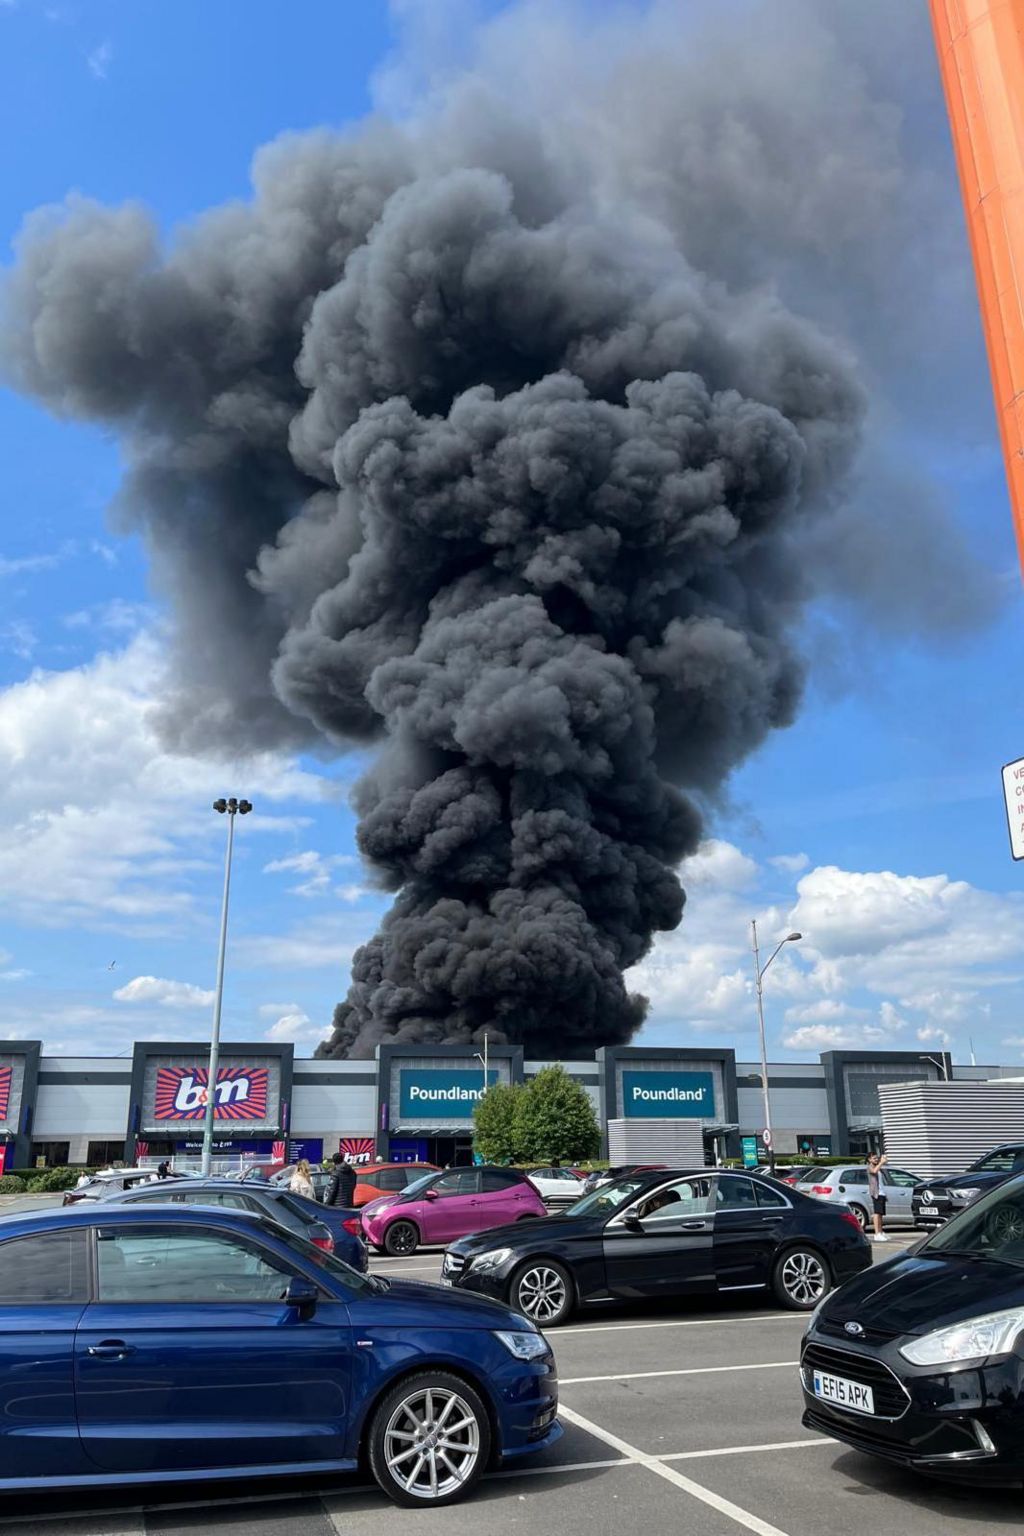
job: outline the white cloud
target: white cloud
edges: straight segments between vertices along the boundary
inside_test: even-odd
[[[269,933],[244,936],[233,947],[236,960],[250,969],[283,968],[299,971],[326,969],[346,974],[356,948],[371,937],[378,921],[374,912],[346,912],[337,916],[307,921],[283,933]],[[339,974],[339,985],[343,987],[347,984],[343,974]]]
[[[210,802],[221,785],[243,782],[258,811],[246,824],[247,835],[290,828],[295,821],[271,815],[272,805],[287,800],[312,802],[324,798],[324,781],[300,769],[292,758],[265,752],[230,765],[170,754],[158,740],[152,723],[153,707],[163,691],[162,647],[154,635],[139,634],[118,652],[98,655],[87,664],[61,672],[38,671],[0,694],[0,884],[8,913],[45,925],[135,926],[138,932],[182,923],[193,907],[190,877],[197,868],[196,853],[207,859],[210,845]]]
[[[799,1028],[784,1037],[783,1043],[786,1049],[817,1053],[825,1050],[880,1046],[889,1038],[885,1030],[877,1026],[849,1024],[811,1024]]]
[[[748,889],[757,877],[758,869],[756,862],[731,843],[723,840],[710,839],[702,843],[698,851],[680,865],[679,873],[685,889],[699,889],[712,888],[729,891]]]
[[[934,1026],[925,1026],[918,1029],[916,1033],[917,1040],[924,1044],[933,1044],[945,1049],[951,1044],[952,1038],[947,1030]]]
[[[59,550],[40,554],[17,557],[5,557],[0,554],[0,577],[27,574],[56,567],[65,556]]]
[[[271,1041],[301,1043],[313,1041],[318,1042],[329,1033],[329,1025],[314,1023],[306,1013],[293,1004],[290,1012],[283,1013],[265,1032],[265,1038]]]
[[[150,976],[138,976],[113,992],[115,1001],[137,1004],[151,1003],[170,1008],[207,1008],[213,1005],[215,994],[214,990],[206,990],[189,983]]]
[[[788,1023],[801,1024],[835,1023],[840,1020],[847,1021],[862,1018],[865,1010],[856,1008],[849,1003],[826,998],[814,1002],[790,1007],[785,1011],[785,1017]]]
[[[110,40],[105,40],[87,54],[87,64],[90,71],[97,80],[106,80],[113,57],[113,48]]]
[[[782,871],[788,873],[800,873],[809,866],[810,860],[807,854],[802,852],[790,855],[778,855],[770,858],[767,863]]]
[[[324,855],[315,850],[305,850],[270,862],[264,866],[264,873],[295,873],[304,877],[299,883],[288,888],[290,894],[308,898],[329,894],[332,890],[332,870],[357,863],[355,856],[347,854]],[[364,887],[346,885],[336,889],[333,893],[348,901],[357,900],[364,894]]]

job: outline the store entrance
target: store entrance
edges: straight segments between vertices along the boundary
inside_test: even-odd
[[[471,1135],[446,1134],[402,1136],[392,1138],[392,1155],[403,1161],[412,1160],[429,1162],[443,1168],[449,1166],[471,1166],[473,1161]]]

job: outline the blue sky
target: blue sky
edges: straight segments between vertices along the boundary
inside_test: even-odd
[[[950,398],[929,421],[910,368],[883,390],[887,450],[926,468],[985,573],[980,610],[961,628],[903,622],[833,595],[812,607],[804,630],[811,675],[801,717],[738,771],[710,816],[708,846],[684,873],[691,900],[682,930],[659,943],[637,978],[653,1003],[644,1043],[716,1039],[754,1052],[747,936],[753,915],[767,937],[799,925],[808,938],[778,963],[769,1000],[773,1054],[799,1059],[834,1044],[951,1045],[958,1059],[1018,1061],[1024,1053],[1024,944],[1018,870],[1009,859],[998,767],[1024,752],[1024,724],[1012,684],[1022,649],[1024,606],[990,398],[969,290],[960,287],[958,309],[935,315],[965,363],[941,387]],[[0,873],[8,898],[0,938],[0,1031],[71,1053],[125,1053],[134,1037],[201,1039],[209,1023],[224,824],[208,807],[218,793],[248,793],[258,808],[239,828],[224,1032],[230,1037],[291,1039],[311,1051],[347,983],[347,960],[386,908],[356,856],[347,792],[359,760],[297,762],[271,755],[233,770],[166,754],[147,719],[161,685],[161,598],[148,584],[145,551],[111,527],[107,509],[120,479],[117,445],[93,428],[52,419],[31,403],[0,391],[4,471],[0,488],[0,753],[5,783]],[[27,212],[75,192],[107,202],[141,199],[168,231],[211,204],[246,195],[252,151],[282,131],[347,124],[416,85],[408,16],[416,7],[303,0],[287,13],[269,0],[142,6],[123,0],[0,0],[0,109],[5,143],[18,146],[0,181],[0,229],[6,255]],[[435,10],[432,46],[469,48],[468,6]],[[943,144],[928,169],[963,229],[949,155]],[[928,600],[955,606],[956,568]],[[931,61],[915,60],[927,96]]]

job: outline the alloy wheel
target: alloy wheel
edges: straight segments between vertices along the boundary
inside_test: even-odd
[[[384,1450],[388,1471],[405,1493],[427,1502],[450,1497],[471,1478],[480,1456],[480,1428],[474,1411],[461,1395],[445,1387],[436,1386],[416,1390],[398,1404],[389,1418],[384,1434]]]
[[[798,1251],[788,1255],[783,1263],[781,1274],[782,1285],[788,1296],[798,1305],[805,1306],[818,1301],[825,1293],[828,1287],[827,1278],[823,1263],[812,1252]]]
[[[539,1323],[548,1323],[561,1314],[566,1304],[567,1296],[565,1283],[558,1271],[547,1266],[536,1266],[525,1271],[519,1280],[518,1289],[518,1307],[533,1320]]]
[[[1019,1207],[1010,1205],[999,1207],[991,1213],[986,1224],[988,1237],[993,1243],[1010,1244],[1024,1240],[1024,1214]]]
[[[412,1253],[417,1245],[415,1231],[409,1223],[404,1221],[395,1223],[388,1233],[386,1240],[386,1247],[388,1252],[393,1255],[400,1255]]]

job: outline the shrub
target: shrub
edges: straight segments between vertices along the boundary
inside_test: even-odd
[[[0,1194],[17,1194],[25,1192],[26,1186],[24,1179],[12,1174],[5,1174],[0,1177]]]
[[[478,1102],[474,1112],[474,1148],[488,1163],[508,1163],[516,1158],[518,1150],[516,1141],[517,1105],[524,1090],[520,1085],[500,1084],[491,1085]]]
[[[29,1190],[33,1193],[45,1193],[60,1192],[74,1187],[77,1183],[80,1176],[80,1170],[63,1167],[58,1167],[45,1170],[32,1179],[29,1185]]]

